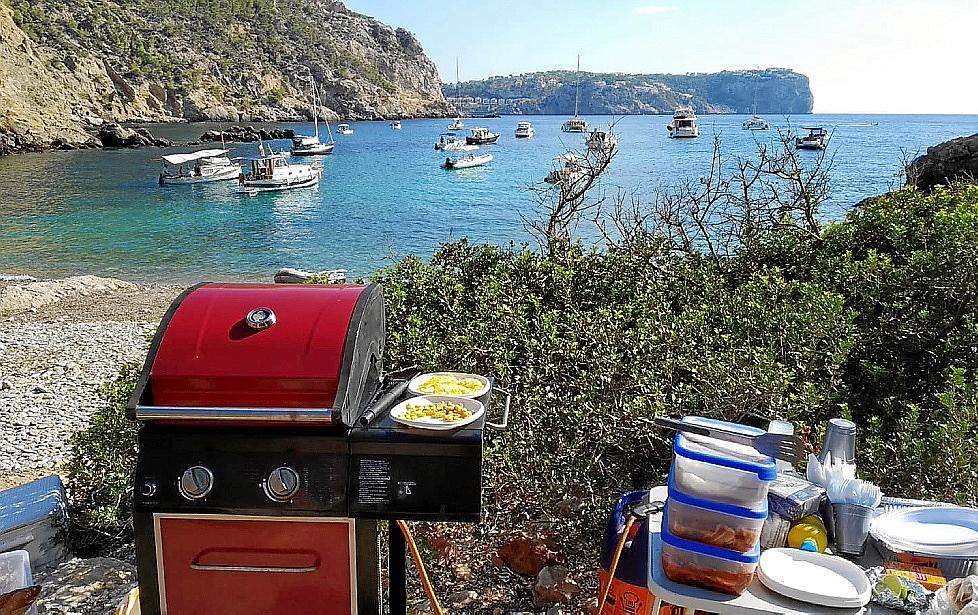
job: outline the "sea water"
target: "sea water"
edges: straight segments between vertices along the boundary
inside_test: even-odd
[[[449,120],[406,120],[402,130],[392,130],[386,122],[353,122],[354,135],[336,135],[335,154],[324,158],[325,174],[319,187],[253,196],[235,194],[237,182],[159,187],[160,155],[196,147],[61,151],[0,157],[0,273],[23,273],[46,277],[89,272],[142,281],[188,282],[205,279],[267,279],[280,266],[313,270],[344,268],[363,276],[404,255],[430,256],[440,243],[459,238],[501,244],[533,242],[523,222],[534,215],[534,192],[553,166],[553,158],[565,151],[583,148],[584,135],[559,132],[564,116],[509,117],[465,120],[466,127],[485,126],[502,134],[497,144],[485,148],[495,159],[484,167],[449,172],[440,167],[446,155],[432,148],[440,133],[446,131]],[[608,193],[621,188],[648,201],[658,189],[707,173],[715,135],[720,138],[724,155],[756,156],[758,143],[774,145],[780,128],[821,125],[833,132],[829,155],[833,158],[832,193],[821,214],[828,219],[838,218],[861,199],[899,186],[901,161],[947,139],[978,132],[978,116],[909,116],[817,115],[768,118],[772,131],[753,132],[740,129],[745,115],[700,116],[700,139],[674,140],[667,137],[668,116],[587,117],[593,128],[615,121],[621,147],[603,184]],[[217,124],[149,125],[154,134],[181,141],[194,140]],[[531,120],[537,132],[533,139],[514,139],[517,120]],[[231,156],[247,158],[256,155],[257,144],[234,144]],[[299,132],[311,134],[312,124],[282,124]],[[597,236],[586,224],[579,231],[586,240]],[[277,149],[288,149],[288,141],[270,143]],[[819,154],[803,151],[802,156],[811,161]]]

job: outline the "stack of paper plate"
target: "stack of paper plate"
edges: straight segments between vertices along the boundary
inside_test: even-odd
[[[766,550],[760,559],[757,574],[761,583],[773,591],[794,599],[819,605],[840,608],[858,608],[867,605],[871,597],[871,587],[866,574],[856,565],[840,557],[794,549],[776,548]]]
[[[958,507],[940,507],[938,508],[912,508],[888,512],[874,519],[870,531],[872,536],[892,550],[940,557],[963,558],[978,558],[978,509]]]

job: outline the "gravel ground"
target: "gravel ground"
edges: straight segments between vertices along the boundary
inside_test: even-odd
[[[149,338],[169,303],[181,290],[175,287],[153,286],[67,296],[53,304],[17,313],[0,320],[0,466],[0,489],[28,481],[58,468],[66,457],[68,441],[73,434],[87,425],[89,417],[103,403],[98,394],[99,385],[114,376],[124,363],[143,360]]]

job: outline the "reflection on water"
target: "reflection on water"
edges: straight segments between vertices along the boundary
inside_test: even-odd
[[[335,154],[324,159],[325,176],[318,188],[252,196],[235,194],[236,182],[159,187],[160,155],[189,148],[56,152],[0,157],[0,271],[53,275],[87,272],[144,280],[190,280],[265,277],[283,265],[309,269],[346,268],[360,275],[381,266],[389,255],[428,254],[441,242],[462,236],[499,243],[528,241],[520,215],[531,211],[534,200],[525,187],[540,182],[551,169],[553,156],[582,144],[584,136],[560,133],[561,117],[529,117],[536,129],[535,139],[513,139],[517,117],[469,120],[468,126],[484,125],[502,134],[498,144],[487,148],[495,157],[488,166],[451,172],[440,168],[445,156],[432,147],[449,120],[405,120],[402,131],[393,131],[383,122],[355,123],[355,135],[338,135]],[[862,198],[895,187],[903,151],[920,153],[930,144],[978,131],[978,116],[872,116],[840,115],[769,118],[775,126],[821,124],[834,131],[832,146],[835,160],[832,200],[824,214],[835,218]],[[680,177],[701,175],[708,167],[713,135],[720,135],[726,153],[748,155],[777,137],[775,131],[757,133],[739,129],[744,116],[701,116],[701,139],[672,141],[666,137],[667,116],[631,116],[619,119],[620,150],[606,182],[649,197],[656,186],[675,184]],[[188,142],[216,124],[151,126],[158,135]],[[257,144],[234,145],[232,156],[254,156]],[[606,125],[611,118],[591,117],[592,126]]]

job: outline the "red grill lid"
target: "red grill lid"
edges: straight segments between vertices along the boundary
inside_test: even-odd
[[[227,408],[334,408],[344,369],[344,350],[357,304],[367,287],[356,286],[206,284],[186,294],[176,307],[159,339],[155,355],[147,359],[152,406]]]

